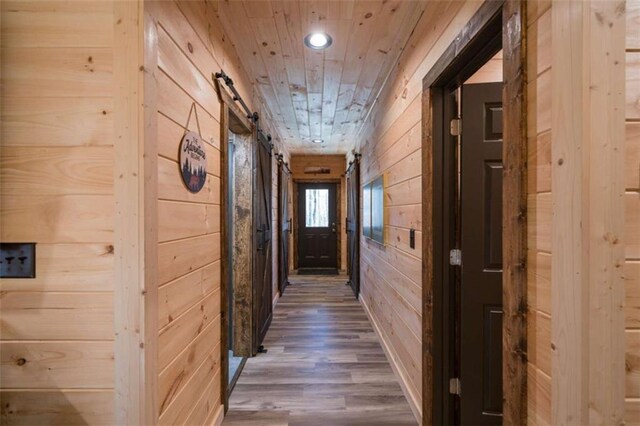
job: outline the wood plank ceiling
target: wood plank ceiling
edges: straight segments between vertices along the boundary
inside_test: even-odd
[[[359,130],[424,9],[424,1],[400,0],[322,0],[225,0],[219,2],[218,11],[225,30],[240,56],[241,62],[270,109],[278,135],[292,153],[340,154],[348,152],[354,145]],[[322,52],[305,47],[303,40],[306,35],[316,31],[324,31],[333,38],[333,44]],[[324,139],[322,144],[311,143],[314,138]]]

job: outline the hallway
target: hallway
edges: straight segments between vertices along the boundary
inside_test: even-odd
[[[223,425],[338,425],[342,424],[357,425],[415,425],[416,421],[405,398],[374,331],[361,305],[356,301],[350,288],[345,285],[346,277],[290,276],[291,283],[276,306],[273,321],[264,342],[268,352],[249,359],[232,393]]]

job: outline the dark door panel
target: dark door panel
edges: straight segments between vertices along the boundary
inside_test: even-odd
[[[347,175],[347,217],[346,221],[347,243],[347,265],[350,285],[356,298],[359,296],[359,241],[360,229],[359,214],[360,210],[359,206],[360,198],[360,167],[359,160],[357,157],[349,168]]]
[[[460,202],[460,236],[462,256],[462,265],[460,279],[460,376],[462,391],[460,399],[460,424],[486,425],[502,423],[502,183],[502,83],[487,83],[462,86],[462,115]]]
[[[336,195],[336,184],[330,183],[310,183],[298,185],[298,238],[299,268],[337,268],[337,227],[336,218],[337,214]]]
[[[284,163],[280,159],[278,174],[278,195],[279,237],[278,288],[281,295],[289,283],[288,279],[289,267],[289,238],[291,230],[291,219],[289,215],[289,195],[290,173]]]
[[[272,228],[271,216],[272,212],[272,180],[271,149],[269,141],[260,131],[256,145],[254,158],[255,162],[255,186],[253,203],[254,211],[254,275],[253,279],[254,285],[254,354],[262,343],[272,319],[272,246],[271,242]]]

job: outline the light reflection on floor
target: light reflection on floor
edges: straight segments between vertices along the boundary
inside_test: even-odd
[[[229,351],[229,372],[228,377],[229,383],[231,383],[243,359],[242,357],[236,357],[234,356],[232,351]]]

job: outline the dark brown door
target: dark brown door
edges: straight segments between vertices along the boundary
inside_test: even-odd
[[[310,183],[298,185],[298,210],[299,214],[298,221],[298,268],[337,268],[336,184],[330,183]]]
[[[460,424],[486,425],[502,423],[502,323],[503,319],[502,298],[502,83],[462,85],[462,108],[460,220],[461,258],[462,263],[460,289],[461,300],[460,313],[460,379],[461,383],[460,414]]]
[[[359,244],[360,226],[359,215],[360,173],[359,160],[357,157],[350,166],[347,175],[347,214],[346,223],[348,259],[347,263],[349,279],[349,283],[353,291],[356,298],[358,298],[359,292]]]
[[[288,284],[289,262],[289,240],[291,229],[291,219],[289,213],[289,195],[290,173],[284,164],[281,159],[279,162],[278,185],[278,191],[279,245],[279,260],[278,287],[281,295]]]
[[[253,204],[254,210],[254,275],[253,279],[254,297],[254,353],[258,350],[265,336],[272,319],[272,246],[271,242],[272,228],[271,216],[272,200],[272,179],[271,150],[270,143],[260,131],[255,149],[254,175],[255,179]]]

